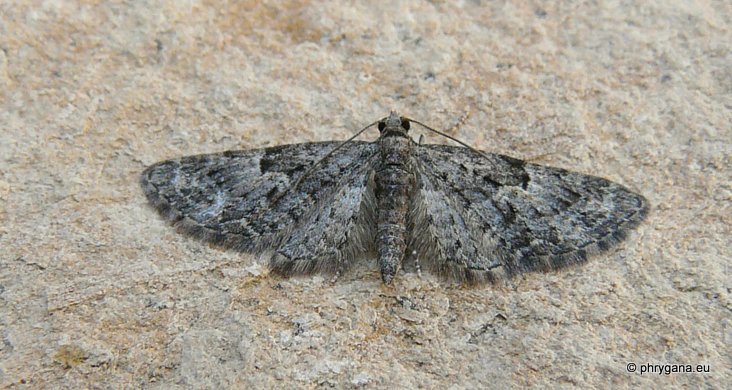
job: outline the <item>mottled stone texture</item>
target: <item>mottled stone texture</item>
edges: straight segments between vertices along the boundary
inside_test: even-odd
[[[375,2],[232,2],[143,0],[122,2],[0,1],[0,388],[419,388],[554,387],[605,388],[731,388],[729,350],[732,175],[732,67],[732,13],[728,1],[656,2],[404,2],[387,7]],[[651,212],[618,248],[560,273],[526,273],[504,285],[471,288],[450,285],[425,272],[400,272],[390,286],[384,286],[372,255],[334,282],[319,276],[284,278],[268,273],[265,259],[206,245],[174,232],[151,208],[137,180],[147,165],[188,155],[345,139],[392,108],[465,141],[477,149],[605,178],[647,197]],[[642,375],[625,371],[627,364],[708,364],[709,374]],[[414,125],[409,134],[427,144],[449,143]],[[292,245],[292,255],[311,258],[312,247]],[[367,131],[359,140],[370,143],[379,135]],[[360,254],[372,243],[362,242],[351,250]]]

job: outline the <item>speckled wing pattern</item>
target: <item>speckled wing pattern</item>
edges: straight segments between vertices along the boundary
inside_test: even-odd
[[[409,252],[434,272],[448,276],[452,279],[469,282],[493,281],[527,271],[548,271],[584,261],[590,255],[605,250],[622,239],[628,230],[636,226],[645,217],[647,206],[644,198],[611,181],[562,169],[532,164],[506,156],[487,153],[480,154],[467,148],[439,145],[421,145],[414,155],[417,185],[410,216]]]
[[[648,208],[644,198],[620,185],[601,178],[530,163],[502,155],[480,152],[463,147],[417,144],[408,137],[409,120],[393,113],[378,124],[382,135],[376,143],[350,141],[331,154],[339,142],[306,143],[186,157],[157,163],[146,169],[141,176],[142,188],[153,206],[183,232],[227,248],[269,255],[270,268],[283,275],[319,272],[337,274],[347,269],[357,258],[376,249],[384,283],[390,283],[397,271],[410,259],[434,273],[464,283],[492,282],[524,272],[553,270],[584,261],[590,255],[604,250],[619,241],[644,218]]]
[[[151,204],[182,232],[228,248],[257,253],[274,252],[270,264],[275,271],[285,274],[319,272],[334,273],[346,268],[347,264],[342,261],[360,252],[368,251],[372,245],[371,218],[373,192],[368,186],[372,158],[378,149],[373,143],[353,142],[345,145],[338,153],[324,161],[293,189],[300,176],[336,146],[337,141],[286,145],[268,148],[192,156],[160,162],[147,168],[141,176],[141,185]]]

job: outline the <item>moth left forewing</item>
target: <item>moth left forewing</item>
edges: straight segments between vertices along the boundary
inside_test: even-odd
[[[232,237],[227,235],[224,230],[210,223],[226,210],[231,201],[236,199],[239,191],[243,185],[250,185],[257,180],[267,180],[260,172],[258,163],[264,150],[256,149],[251,150],[190,156],[159,162],[150,166],[142,173],[140,181],[144,192],[150,203],[164,218],[172,223],[178,230],[208,242],[226,246],[239,246],[248,247],[253,241],[239,243],[230,241]]]
[[[166,218],[184,232],[203,240],[238,250],[260,253],[273,250],[272,246],[281,243],[297,223],[313,211],[319,201],[331,194],[341,175],[347,173],[348,167],[373,154],[375,150],[370,143],[354,142],[344,147],[338,155],[321,163],[312,173],[306,182],[300,183],[295,190],[291,188],[305,171],[337,146],[338,142],[325,142],[287,145],[265,148],[186,157],[157,163],[145,170],[141,177],[142,188],[152,205]],[[279,196],[286,192],[288,196]]]

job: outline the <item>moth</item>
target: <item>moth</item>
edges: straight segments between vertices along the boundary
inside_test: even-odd
[[[313,142],[191,156],[159,162],[147,168],[141,175],[141,187],[154,208],[181,231],[198,238],[234,250],[265,255],[273,272],[284,275],[322,273],[339,275],[365,254],[375,253],[383,284],[390,284],[405,263],[414,262],[432,272],[458,282],[472,284],[502,280],[524,272],[554,270],[585,261],[588,256],[604,251],[624,238],[627,232],[643,220],[649,207],[644,197],[606,179],[528,162],[503,155],[474,150],[458,140],[461,146],[422,144],[409,137],[411,122],[455,140],[447,135],[392,111],[388,116],[370,124],[345,142]],[[376,125],[381,135],[375,142],[354,141],[355,136]]]

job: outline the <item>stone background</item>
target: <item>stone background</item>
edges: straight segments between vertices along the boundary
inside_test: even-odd
[[[731,300],[732,146],[732,4],[728,1],[527,2],[485,1],[319,2],[124,1],[2,1],[0,14],[0,388],[351,388],[474,388],[518,386],[600,388],[730,388]],[[427,275],[401,273],[393,287],[382,287],[374,261],[332,284],[320,276],[285,280],[269,275],[254,256],[220,250],[176,233],[147,205],[138,183],[139,173],[150,163],[183,155],[298,142],[342,139],[388,112],[390,108],[439,128],[479,148],[609,178],[646,195],[653,207],[647,221],[617,249],[563,273],[525,275],[504,286],[469,288],[448,285]],[[626,363],[709,365],[709,373],[658,375],[626,372]],[[427,142],[446,142],[427,134]]]

